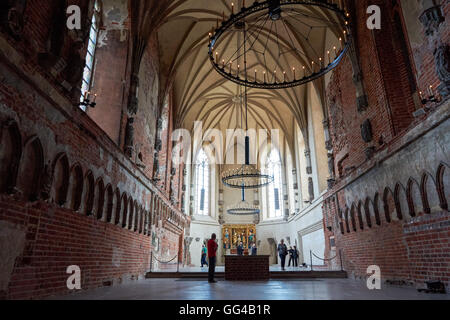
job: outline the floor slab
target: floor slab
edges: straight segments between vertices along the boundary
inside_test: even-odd
[[[112,287],[105,287],[76,293],[64,296],[53,297],[49,299],[76,300],[351,300],[355,299],[374,300],[413,300],[417,299],[432,300],[450,300],[450,295],[419,293],[416,289],[408,287],[382,286],[382,290],[368,290],[364,282],[350,279],[325,279],[291,280],[273,280],[262,282],[237,282],[219,281],[213,285],[204,280],[192,279],[143,279],[135,282]]]

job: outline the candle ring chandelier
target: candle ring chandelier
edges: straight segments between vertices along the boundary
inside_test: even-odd
[[[231,215],[240,215],[238,216],[253,215],[258,214],[260,213],[260,209],[256,206],[254,206],[245,201],[241,201],[227,210],[227,213]]]
[[[233,2],[230,17],[226,21],[224,12],[221,26],[217,20],[217,26],[209,35],[209,58],[215,70],[225,78],[233,82],[246,87],[266,89],[280,89],[294,87],[316,80],[335,68],[343,58],[349,46],[350,36],[349,16],[343,7],[342,0],[311,1],[283,0],[267,0],[263,2],[256,1],[250,6],[246,8],[244,0],[240,12],[234,13],[235,7]],[[318,47],[316,43],[327,43],[328,48],[324,51]],[[326,40],[332,37],[336,39],[335,43]],[[317,41],[317,37],[322,37],[322,41]]]
[[[227,211],[228,214],[234,215],[238,215],[242,216],[247,215],[253,215],[258,214],[260,213],[260,209],[256,206],[250,204],[246,201],[245,200],[245,188],[241,188],[242,200],[233,206],[229,207]]]
[[[222,175],[222,180],[223,184],[230,188],[241,189],[255,189],[264,187],[268,185],[274,181],[274,177],[270,175],[262,173],[257,169],[255,165],[248,164],[244,164],[238,168],[225,171]]]

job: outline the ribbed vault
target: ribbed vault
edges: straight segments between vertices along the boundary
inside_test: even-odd
[[[174,0],[169,2],[163,21],[158,30],[162,71],[167,81],[173,88],[176,119],[175,126],[193,130],[193,121],[203,121],[203,129],[218,129],[223,131],[225,137],[225,130],[240,127],[240,97],[242,93],[237,85],[221,77],[211,66],[208,55],[209,32],[224,18],[231,14],[231,1],[219,0]],[[248,89],[249,117],[249,128],[280,129],[292,151],[294,138],[295,124],[298,123],[306,140],[307,138],[307,104],[308,94],[307,85],[279,90]],[[340,43],[336,40],[342,36],[337,16],[330,16],[330,11],[313,6],[297,24],[288,26],[290,35],[280,39],[285,49],[292,45],[297,46],[302,53],[285,54],[277,63],[277,52],[269,52],[279,71],[285,69],[289,66],[297,66],[301,71],[301,66],[305,66],[308,71],[312,68],[310,61],[317,61],[319,57],[327,57],[327,50]],[[333,22],[326,28],[317,28],[309,33],[308,48],[302,41],[305,31],[305,23],[314,24],[314,19],[308,22],[307,16],[321,16]],[[323,99],[324,77],[313,83],[317,90],[322,105],[313,106],[313,112],[326,112]],[[236,48],[232,34],[228,38],[230,51]],[[234,11],[239,10],[242,5],[242,0],[234,0]],[[249,68],[258,68],[257,56],[249,64]],[[282,78],[282,71],[277,75]],[[251,4],[248,0],[246,6]]]

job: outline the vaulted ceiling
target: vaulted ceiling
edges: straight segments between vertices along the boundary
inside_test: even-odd
[[[158,31],[162,72],[173,86],[174,96],[174,105],[176,109],[176,126],[192,130],[194,121],[203,121],[203,127],[222,130],[239,128],[241,123],[241,99],[243,91],[238,85],[225,79],[213,69],[208,56],[209,33],[223,17],[228,18],[232,9],[230,0],[174,0],[169,2],[166,12]],[[269,52],[274,68],[281,70],[306,67],[306,73],[311,71],[311,61],[318,61],[318,56],[326,59],[327,51],[334,45],[339,45],[338,40],[341,34],[339,17],[329,10],[318,7],[305,7],[300,15],[288,26],[285,33],[279,31],[281,45],[288,53],[290,46],[296,49],[281,57],[279,52]],[[278,90],[248,89],[248,104],[249,128],[280,129],[292,147],[296,122],[305,134],[307,126],[307,104],[308,94],[307,85],[292,88]],[[238,30],[229,34],[224,40],[227,50],[236,50],[235,37],[242,32]],[[319,95],[319,101],[323,101],[325,79],[315,80],[314,85]],[[263,70],[255,53],[250,59],[249,68]],[[312,28],[320,18],[327,19],[331,22],[323,27]],[[235,13],[240,10],[243,0],[233,0]],[[324,106],[313,106],[313,112],[324,112]],[[263,32],[269,33],[269,24],[263,27]],[[250,5],[252,1],[247,1],[246,6]],[[226,53],[221,51],[220,57]],[[277,76],[282,76],[282,71]]]

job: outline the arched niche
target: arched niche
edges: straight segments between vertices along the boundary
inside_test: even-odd
[[[440,210],[440,202],[438,194],[438,189],[435,182],[433,177],[428,173],[424,173],[421,180],[421,187],[424,210],[427,213],[431,213]]]
[[[17,181],[17,188],[21,193],[24,199],[28,201],[36,201],[39,197],[40,181],[44,166],[44,160],[43,149],[40,140],[35,136],[30,138],[29,138],[25,144],[19,166]]]
[[[140,218],[142,213],[142,209],[141,206],[137,206],[139,207],[136,210],[136,214],[134,218],[134,226],[133,230],[134,232],[138,232],[140,223]]]
[[[114,213],[114,219],[113,223],[116,225],[120,225],[121,221],[122,206],[123,206],[122,202],[123,200],[119,189],[117,188],[116,187],[115,193],[115,197],[116,207]]]
[[[356,218],[355,219],[356,213],[356,208],[354,204],[352,204],[350,212],[351,223],[352,225],[352,229],[355,233],[357,231]]]
[[[361,200],[358,204],[357,208],[357,212],[359,227],[362,230],[364,230],[364,216],[362,210],[363,212],[363,206]]]
[[[103,221],[111,222],[115,204],[115,199],[112,187],[109,183],[105,189],[105,208],[102,220]]]
[[[407,195],[409,208],[409,212],[410,216],[416,216],[424,212],[424,209],[422,195],[420,189],[419,183],[414,179],[410,178],[408,182],[407,189]]]
[[[94,211],[97,220],[101,220],[103,218],[103,214],[105,205],[105,191],[104,184],[102,178],[98,178],[98,179],[95,185],[94,206]]]
[[[51,200],[59,206],[63,206],[66,204],[69,185],[70,177],[70,169],[69,162],[67,156],[63,153],[56,156],[53,162],[53,181],[51,189]]]
[[[91,171],[88,171],[86,175],[85,175],[83,191],[83,201],[82,201],[84,208],[83,213],[87,215],[88,216],[93,216],[94,204],[95,184],[93,175]]]
[[[345,212],[344,210],[344,215],[346,230],[347,233],[350,233],[350,229],[349,216],[350,213],[348,208],[346,208]]]
[[[401,219],[406,218],[404,219],[409,219],[410,217],[408,202],[406,192],[404,186],[398,183],[395,188],[394,194],[395,200],[396,209],[398,218]]]
[[[397,220],[397,216],[395,214],[395,202],[392,191],[388,188],[385,188],[383,195],[383,202],[384,216],[387,223],[389,223],[393,220]]]
[[[368,228],[372,228],[373,222],[375,220],[375,216],[373,208],[373,203],[370,198],[367,198],[364,203],[364,214],[366,218],[366,221]]]
[[[15,189],[17,176],[22,150],[22,138],[16,122],[9,119],[1,128],[0,131],[0,193],[11,193]]]
[[[380,197],[378,193],[376,193],[374,197],[373,204],[373,208],[375,216],[375,221],[378,226],[382,225],[381,224],[381,216],[382,206]]]
[[[339,226],[339,228],[341,232],[341,234],[345,234],[343,218],[342,210],[339,209],[337,217],[337,222]]]
[[[123,227],[125,226],[128,209],[128,198],[126,194],[125,193],[122,195],[121,202],[121,208],[119,218],[119,224],[122,228]]]
[[[437,171],[437,183],[439,192],[440,204],[441,208],[445,210],[449,210],[450,194],[450,171],[449,167],[445,164],[440,164]]]
[[[68,195],[69,199],[67,203],[67,207],[71,210],[76,211],[80,210],[82,202],[83,188],[83,173],[82,169],[80,165],[77,164],[72,167],[70,175]]]

